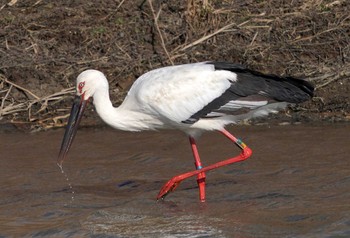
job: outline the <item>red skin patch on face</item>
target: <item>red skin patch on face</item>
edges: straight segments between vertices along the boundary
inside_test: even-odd
[[[78,86],[78,90],[81,95],[82,93],[82,91],[85,85],[85,82],[80,82]]]

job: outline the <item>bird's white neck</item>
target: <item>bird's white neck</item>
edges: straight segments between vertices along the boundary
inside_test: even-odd
[[[93,102],[97,112],[103,121],[112,127],[120,130],[129,131],[154,130],[164,123],[156,120],[149,115],[143,113],[136,110],[129,110],[122,106],[115,108],[110,100],[108,89],[106,90],[97,90],[93,96]]]

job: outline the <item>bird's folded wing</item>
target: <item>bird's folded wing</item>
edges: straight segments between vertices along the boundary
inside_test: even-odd
[[[136,99],[140,105],[146,105],[147,111],[151,110],[152,112],[157,114],[165,119],[177,122],[182,122],[190,118],[209,104],[222,96],[235,80],[236,75],[228,71],[215,71],[212,65],[204,64],[194,64],[192,65],[186,65],[181,68],[177,66],[169,68],[162,68],[167,70],[161,71],[163,69],[151,71],[143,76],[139,81],[132,90],[130,94],[135,94]],[[218,108],[224,104],[215,106]]]

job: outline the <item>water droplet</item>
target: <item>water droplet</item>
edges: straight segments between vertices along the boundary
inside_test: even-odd
[[[71,184],[68,176],[67,173],[64,172],[62,164],[57,163],[58,167],[60,168],[61,172],[64,176],[67,182],[67,183],[72,195],[70,203],[71,205],[74,201],[74,196],[75,192],[73,188],[72,184]],[[67,205],[66,203],[65,206]]]

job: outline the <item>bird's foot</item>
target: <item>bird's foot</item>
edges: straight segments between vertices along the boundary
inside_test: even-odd
[[[175,176],[166,183],[161,189],[157,197],[157,200],[162,199],[162,201],[165,197],[167,195],[171,192],[175,190],[182,180],[182,179],[179,178],[179,176]]]

